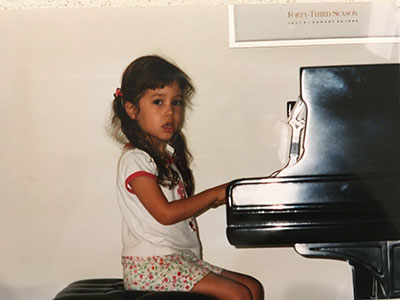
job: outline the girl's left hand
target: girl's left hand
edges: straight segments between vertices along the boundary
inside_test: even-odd
[[[226,189],[228,184],[225,184],[218,186],[214,188],[216,191],[216,200],[213,204],[212,207],[216,208],[217,207],[226,203]]]

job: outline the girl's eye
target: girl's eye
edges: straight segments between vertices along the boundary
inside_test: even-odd
[[[183,104],[183,100],[174,100],[173,103],[173,105],[178,106],[182,106]]]
[[[162,104],[162,100],[158,99],[156,100],[154,100],[153,103],[157,105],[161,105]]]

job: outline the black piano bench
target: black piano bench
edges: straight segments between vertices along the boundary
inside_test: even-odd
[[[72,283],[58,293],[53,300],[217,300],[216,298],[198,293],[186,292],[160,292],[132,291],[125,290],[123,286],[123,280],[121,279],[109,278],[111,279],[94,279],[80,280]]]

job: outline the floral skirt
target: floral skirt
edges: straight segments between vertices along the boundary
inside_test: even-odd
[[[124,284],[125,289],[129,290],[162,291],[190,291],[194,286],[198,282],[211,271],[219,275],[223,269],[210,264],[198,258],[191,252],[182,253],[162,256],[144,257],[122,257]]]

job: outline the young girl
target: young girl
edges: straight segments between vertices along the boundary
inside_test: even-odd
[[[182,130],[185,109],[189,105],[194,89],[188,76],[179,68],[159,56],[145,56],[137,59],[130,64],[123,74],[121,88],[116,90],[113,106],[114,115],[112,121],[114,132],[119,138],[124,137],[127,143],[119,160],[117,180],[118,199],[123,218],[122,237],[123,242],[122,261],[125,288],[133,290],[188,291],[203,293],[214,296],[221,300],[263,300],[263,288],[257,280],[249,276],[232,272],[212,265],[202,260],[196,224],[194,217],[213,207],[224,204],[226,185],[221,185],[194,195],[194,180],[189,164],[191,159]]]

